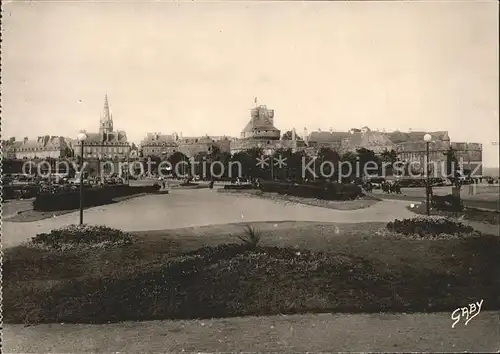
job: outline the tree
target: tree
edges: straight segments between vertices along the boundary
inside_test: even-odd
[[[357,149],[357,157],[360,165],[356,164],[356,177],[361,178],[366,176],[370,176],[379,175],[381,171],[381,161],[379,157],[371,150],[364,148]]]
[[[210,161],[209,153],[204,151],[202,151],[198,153],[193,157],[194,163],[193,170],[192,172],[196,175],[206,178],[210,171],[207,171],[207,165]]]
[[[358,157],[355,153],[351,152],[347,152],[342,155],[341,160],[342,163],[340,171],[339,171],[342,175],[342,182],[349,181],[356,172],[356,167],[357,157]]]
[[[304,151],[298,151],[296,152],[291,154],[290,158],[287,161],[287,166],[289,177],[290,178],[295,181],[298,182],[302,181],[305,176],[302,175],[302,167],[307,155]]]
[[[189,158],[184,154],[182,152],[176,151],[167,159],[170,164],[171,164],[172,168],[172,174],[177,177],[181,177],[187,175],[189,175],[190,167]]]
[[[232,166],[231,177],[234,178],[238,177],[255,178],[265,178],[266,174],[264,169],[257,165],[258,159],[263,158],[263,150],[260,148],[253,148],[248,150],[235,153],[232,157],[231,162],[233,162]],[[238,163],[241,167],[241,171],[238,170]],[[237,176],[241,172],[241,176]]]
[[[383,173],[387,172],[387,174],[392,175],[394,174],[394,166],[398,159],[396,151],[392,149],[390,150],[385,149],[380,155],[382,162],[387,168],[382,171]]]
[[[67,147],[64,148],[62,154],[61,154],[62,156],[60,157],[67,157],[65,158],[74,157],[74,150],[67,146]]]
[[[321,147],[318,152],[318,160],[316,164],[316,173],[320,179],[330,178],[336,180],[338,177],[339,171],[338,171],[340,164],[339,164],[341,159],[340,155],[329,147]],[[323,168],[320,167],[323,166]]]
[[[270,165],[269,166],[271,169],[271,163],[273,163],[272,172],[273,177],[282,180],[286,180],[292,177],[289,162],[293,154],[290,148],[285,149],[283,148],[278,148],[274,153],[274,158],[271,162],[271,158],[269,161]],[[279,163],[277,159],[279,159]]]

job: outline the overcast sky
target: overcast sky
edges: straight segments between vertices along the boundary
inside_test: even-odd
[[[275,125],[284,131],[296,126],[298,132],[332,128],[341,131],[366,125],[373,129],[448,130],[453,141],[479,142],[484,144],[484,164],[490,166],[498,165],[498,126],[499,122],[498,21],[498,5],[496,1],[418,2],[232,2],[150,2],[146,3],[35,2],[4,3],[2,65],[3,137],[50,135],[76,136],[79,130],[97,131],[105,93],[107,93],[116,128],[125,130],[132,141],[139,142],[147,132],[182,132],[184,136],[208,134],[237,136],[248,120],[254,97],[275,110]]]

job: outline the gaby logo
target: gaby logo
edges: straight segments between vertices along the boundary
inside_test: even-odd
[[[452,328],[454,328],[457,323],[462,319],[466,320],[465,321],[464,326],[466,326],[469,322],[471,320],[479,314],[484,300],[479,301],[481,302],[472,303],[465,307],[458,308],[454,311],[453,312],[451,316],[452,320],[456,321],[452,324]]]

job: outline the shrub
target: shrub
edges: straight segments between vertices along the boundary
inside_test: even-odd
[[[253,189],[253,186],[250,184],[243,184],[239,185],[224,185],[224,189],[229,190],[229,189],[234,190],[240,190]]]
[[[50,248],[60,249],[69,248],[82,245],[84,246],[95,245],[105,246],[129,244],[133,241],[133,237],[129,234],[117,229],[110,228],[106,226],[96,226],[83,224],[85,225],[70,225],[66,227],[52,230],[48,233],[41,233],[32,238],[31,243],[38,246],[44,246]]]
[[[475,232],[472,227],[444,218],[432,218],[416,217],[418,218],[398,220],[397,218],[394,222],[389,222],[386,227],[390,231],[406,235],[433,236],[437,236],[443,234],[450,234],[457,235],[471,233]]]
[[[255,249],[258,245],[261,239],[261,234],[253,227],[249,225],[248,224],[245,228],[245,235],[243,236],[238,235],[237,238],[241,240],[246,246],[252,249]]]

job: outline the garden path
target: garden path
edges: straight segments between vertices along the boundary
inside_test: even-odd
[[[149,195],[131,199],[114,204],[89,208],[84,211],[84,222],[89,224],[103,225],[128,231],[158,230],[231,223],[244,222],[277,221],[306,221],[355,223],[360,222],[387,222],[399,218],[414,217],[412,213],[405,208],[408,202],[396,200],[386,200],[364,209],[344,211],[328,209],[314,206],[235,195],[219,193],[215,190],[205,189],[197,190],[172,190],[170,194],[162,195]],[[20,244],[41,232],[45,232],[71,224],[79,222],[79,211],[74,212],[39,221],[21,223],[4,221],[2,226],[4,247],[10,247]]]

